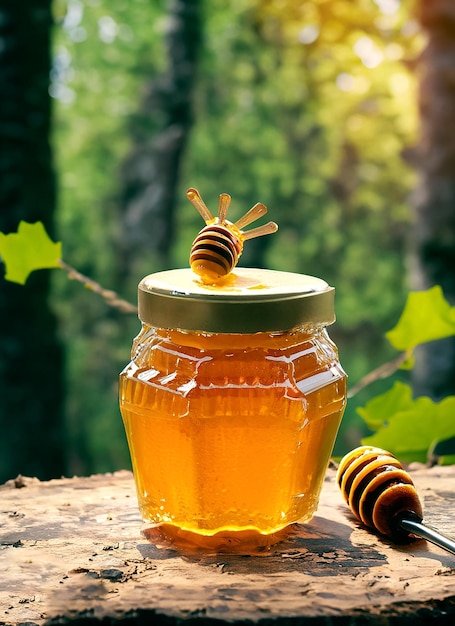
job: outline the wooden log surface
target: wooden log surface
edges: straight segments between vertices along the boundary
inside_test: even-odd
[[[255,555],[202,553],[197,551],[177,551],[164,543],[157,545],[146,539],[138,510],[132,474],[126,471],[106,475],[41,482],[35,479],[19,478],[0,487],[0,624],[144,624],[245,623],[267,625],[312,624],[354,625],[359,624],[455,624],[455,556],[423,541],[398,547],[362,528],[349,513],[335,484],[333,470],[328,470],[318,511],[311,523],[293,526],[291,536]],[[449,535],[454,533],[455,467],[435,467],[411,466],[410,470],[424,504],[427,521]]]

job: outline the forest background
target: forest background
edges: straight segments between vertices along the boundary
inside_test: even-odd
[[[6,139],[2,159],[0,232],[15,232],[20,220],[42,221],[53,238],[63,241],[63,258],[76,269],[134,304],[138,281],[146,274],[166,268],[187,266],[190,247],[202,220],[185,198],[186,187],[196,186],[214,212],[220,192],[232,194],[231,220],[261,200],[280,227],[279,234],[249,242],[239,264],[315,274],[336,287],[337,323],[330,330],[352,385],[397,354],[384,335],[397,321],[409,290],[442,284],[449,301],[454,302],[454,189],[453,136],[444,107],[444,81],[428,83],[430,63],[453,60],[455,16],[449,2],[398,0],[211,0],[54,0],[31,0],[26,7],[3,7],[0,77],[6,97],[0,107],[1,134]],[[22,473],[47,478],[64,474],[84,474],[130,467],[118,405],[118,374],[128,361],[132,338],[140,331],[137,316],[119,311],[60,271],[43,270],[30,277],[25,286],[0,284],[1,335],[0,480]],[[441,371],[434,381],[435,366],[425,357],[413,376],[416,393],[440,398],[455,391],[453,341]],[[350,399],[334,452],[339,455],[357,444],[367,430],[357,411],[373,393],[368,387]],[[438,264],[427,253],[442,231],[447,235],[445,258]],[[375,394],[391,384],[377,379],[372,387]],[[427,159],[437,143],[439,159]]]

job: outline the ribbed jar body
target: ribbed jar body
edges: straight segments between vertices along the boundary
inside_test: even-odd
[[[133,343],[132,360],[120,375],[120,406],[130,450],[140,509],[144,518],[155,525],[163,524],[206,536],[225,531],[252,531],[264,534],[274,533],[294,522],[309,520],[315,512],[324,477],[345,405],[346,377],[340,365],[336,348],[324,327],[305,326],[282,332],[234,333],[208,333],[158,328],[143,323],[141,332]]]

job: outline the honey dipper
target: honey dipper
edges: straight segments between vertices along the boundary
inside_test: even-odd
[[[436,530],[423,524],[422,506],[417,491],[409,474],[403,468],[400,462],[389,452],[375,447],[361,446],[346,454],[340,462],[337,472],[337,483],[347,504],[358,519],[368,527],[397,541],[407,540],[419,537],[423,538],[448,551],[455,554],[455,541],[443,535]]]

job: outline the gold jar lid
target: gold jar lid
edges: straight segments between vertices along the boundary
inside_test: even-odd
[[[141,321],[155,327],[214,333],[247,333],[284,331],[305,325],[316,326],[325,326],[335,322],[334,303],[334,289],[321,279],[311,276],[279,271],[251,268],[236,268],[221,285],[204,285],[189,268],[158,272],[145,277],[138,286],[138,308]]]

